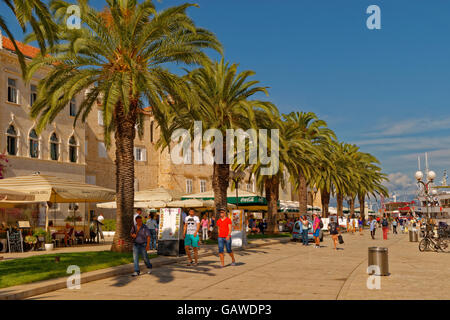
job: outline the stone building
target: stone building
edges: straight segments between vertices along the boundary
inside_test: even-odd
[[[63,178],[84,182],[85,178],[86,159],[84,154],[85,138],[85,126],[81,123],[74,128],[73,123],[78,97],[62,112],[57,116],[56,120],[38,135],[35,130],[36,120],[30,118],[29,113],[33,102],[36,98],[36,85],[49,69],[40,69],[28,85],[22,79],[22,75],[17,56],[11,41],[0,35],[0,152],[6,154],[9,160],[4,177],[10,177],[28,175],[38,172]],[[60,218],[56,221],[59,225],[64,223],[64,218],[71,213],[67,205],[61,204],[53,208],[53,213]],[[28,60],[40,53],[37,48],[19,43],[19,47]],[[80,205],[80,212],[84,212],[84,206]]]
[[[36,85],[50,69],[41,69],[28,85],[24,83],[16,54],[11,41],[0,34],[0,69],[2,70],[0,78],[0,152],[4,152],[8,155],[9,163],[5,176],[9,177],[33,174],[35,172],[98,185],[104,187],[115,189],[115,147],[114,138],[112,134],[110,148],[106,148],[103,133],[103,117],[100,105],[92,110],[84,124],[80,120],[74,128],[74,118],[79,104],[83,98],[81,94],[72,101],[63,112],[59,114],[54,122],[38,135],[34,131],[36,120],[30,118],[29,114],[31,105],[36,98]],[[135,191],[160,187],[175,190],[185,194],[205,192],[212,189],[212,175],[213,169],[211,165],[183,164],[179,165],[172,163],[168,150],[157,150],[156,144],[160,136],[160,131],[149,107],[142,111],[144,115],[142,136],[137,135],[135,142]],[[52,212],[56,218],[55,224],[62,225],[66,217],[73,214],[68,205],[61,204],[53,208]],[[94,204],[86,207],[82,204],[78,204],[79,209],[77,213],[84,218],[88,218],[88,212],[97,215],[100,211],[108,217],[113,217],[114,210],[97,210]],[[20,49],[29,60],[40,52],[37,48],[19,43]],[[291,186],[287,186],[280,194],[283,200],[294,200],[296,192],[292,192]],[[254,181],[246,179],[239,188],[252,192],[257,192]]]

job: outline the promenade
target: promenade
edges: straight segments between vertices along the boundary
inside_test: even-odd
[[[201,257],[198,267],[187,267],[184,261],[154,269],[153,274],[134,278],[130,276],[119,276],[83,284],[80,290],[72,290],[64,289],[33,297],[30,299],[62,299],[66,300],[87,299],[123,300],[192,299],[206,300],[213,299],[225,300],[232,299],[359,299],[379,300],[384,299],[450,299],[450,253],[419,252],[417,243],[410,243],[406,234],[393,235],[389,233],[389,240],[383,241],[379,232],[376,240],[370,239],[369,232],[365,231],[365,235],[353,234],[344,234],[345,243],[338,252],[333,250],[330,237],[325,237],[322,248],[304,247],[299,243],[282,243],[236,252],[237,266],[220,268],[218,256]],[[389,265],[391,276],[381,278],[381,290],[367,290],[367,248],[371,246],[383,246],[389,248]]]

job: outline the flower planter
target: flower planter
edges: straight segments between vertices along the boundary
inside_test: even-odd
[[[54,245],[53,243],[47,244],[46,242],[45,246],[45,250],[48,251],[52,251],[54,249]]]

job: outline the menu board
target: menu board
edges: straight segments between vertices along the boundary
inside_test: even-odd
[[[243,215],[241,210],[233,210],[232,213],[232,231],[242,231],[242,225]]]
[[[23,252],[23,248],[22,235],[20,230],[13,230],[9,231],[8,229],[7,233],[8,243],[9,252]]]
[[[181,214],[181,208],[161,208],[160,213],[159,231],[158,238],[160,240],[179,240],[180,236]]]
[[[246,244],[246,234],[244,226],[244,212],[241,210],[233,210],[231,214],[232,226],[232,232],[231,236],[232,240],[232,246],[235,247],[241,247]]]

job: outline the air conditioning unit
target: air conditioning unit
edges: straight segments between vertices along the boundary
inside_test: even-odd
[[[0,253],[6,253],[7,251],[7,239],[0,239]]]

